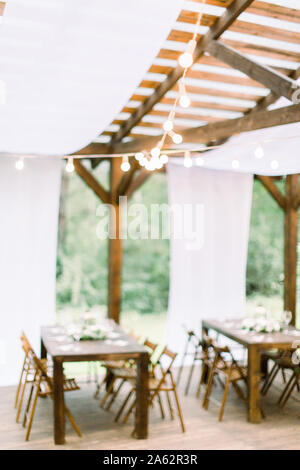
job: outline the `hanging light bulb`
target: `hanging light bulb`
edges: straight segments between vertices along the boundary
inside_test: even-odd
[[[154,158],[156,158],[160,156],[160,149],[157,145],[157,147],[152,148],[150,152],[151,156]]]
[[[171,136],[174,144],[181,144],[183,139],[182,140],[182,136],[180,134],[176,133],[172,133],[172,135]]]
[[[23,170],[24,166],[24,158],[20,158],[16,161],[15,166],[15,168],[18,170]]]
[[[196,165],[199,166],[203,166],[204,164],[204,159],[201,157],[197,157],[196,160]]]
[[[69,157],[66,164],[65,168],[66,172],[71,173],[74,171],[75,167],[74,168],[73,158]]]
[[[170,112],[168,117],[166,121],[164,122],[163,127],[163,128],[165,132],[169,132],[173,129],[174,125],[173,119],[174,120],[175,111],[173,108]]]
[[[164,122],[163,127],[164,131],[167,132],[171,131],[173,128],[173,121],[172,121],[168,119],[168,120]]]
[[[142,152],[137,152],[135,155],[135,159],[140,162],[144,157],[144,153]]]
[[[128,160],[128,156],[123,156],[122,160],[121,169],[124,172],[128,172],[130,168],[130,164]]]
[[[255,156],[257,159],[261,159],[264,155],[264,150],[261,144],[259,144],[255,150],[254,152]]]
[[[272,169],[275,170],[279,167],[279,162],[276,160],[272,160],[271,163],[271,165],[270,163]]]
[[[154,171],[156,167],[155,162],[152,158],[151,159],[147,159],[146,163],[145,164],[145,168],[149,171]]]
[[[240,166],[240,162],[237,160],[233,160],[232,163],[232,168],[234,169],[238,169]]]
[[[186,51],[182,54],[179,57],[178,61],[180,66],[186,69],[187,68],[189,68],[193,63],[193,56],[196,45],[196,40],[193,39],[189,41]]]
[[[163,153],[160,157],[160,161],[164,164],[166,164],[168,161],[168,155],[164,154]]]
[[[188,108],[190,106],[191,102],[190,98],[189,97],[186,92],[184,81],[185,80],[181,79],[179,85],[179,102],[180,106],[184,108]]]
[[[187,169],[188,168],[192,167],[193,164],[190,151],[188,149],[186,152],[185,150],[184,159],[184,165]]]

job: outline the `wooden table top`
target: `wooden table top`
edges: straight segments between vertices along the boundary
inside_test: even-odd
[[[49,355],[58,359],[65,361],[106,360],[113,360],[125,358],[136,358],[143,353],[147,353],[147,350],[141,345],[131,336],[123,331],[120,326],[110,320],[106,322],[101,323],[101,327],[106,335],[106,339],[100,340],[76,341],[69,335],[64,327],[60,326],[46,326],[41,328],[41,339]]]
[[[288,327],[288,332],[268,333],[246,332],[248,331],[242,328],[242,319],[228,320],[204,320],[202,322],[202,327],[205,328],[212,329],[225,336],[247,347],[254,345],[260,346],[265,349],[272,348],[285,349],[292,346],[293,343],[298,343],[300,346],[300,331],[292,327]]]

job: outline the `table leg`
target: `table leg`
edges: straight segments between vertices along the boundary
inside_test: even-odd
[[[261,420],[260,395],[260,375],[261,367],[260,356],[260,352],[257,346],[248,346],[248,418],[249,422],[254,423],[259,423]]]
[[[54,440],[55,444],[65,444],[65,420],[64,407],[64,403],[63,380],[64,382],[63,373],[63,363],[54,358],[53,359],[53,397],[54,419]]]
[[[41,348],[40,352],[41,356],[41,359],[46,359],[47,357],[47,351],[44,344],[42,338],[41,340]]]
[[[142,353],[137,360],[136,399],[136,405],[135,428],[135,434],[138,439],[146,439],[148,436],[148,406],[149,400],[148,377],[148,366],[149,358],[148,353]]]

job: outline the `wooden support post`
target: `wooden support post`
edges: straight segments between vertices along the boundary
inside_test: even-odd
[[[108,317],[119,323],[121,304],[121,281],[122,259],[122,241],[120,237],[121,233],[121,210],[117,196],[118,186],[119,185],[123,174],[120,167],[121,165],[121,158],[111,158],[110,177],[111,210],[110,219],[110,233],[109,242],[108,265]]]
[[[297,267],[297,245],[298,223],[298,209],[295,207],[294,200],[297,196],[299,191],[298,182],[298,174],[293,175],[288,175],[286,178],[286,202],[285,214],[284,237],[284,309],[291,311],[293,315],[292,320],[292,324],[295,325],[296,317],[296,289]]]

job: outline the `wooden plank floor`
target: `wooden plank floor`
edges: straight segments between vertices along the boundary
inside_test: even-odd
[[[251,424],[247,422],[245,406],[236,396],[232,389],[230,392],[223,423],[217,422],[218,406],[215,402],[211,402],[208,412],[201,408],[201,401],[195,398],[195,382],[188,397],[184,397],[182,390],[180,390],[180,397],[187,430],[185,434],[182,434],[178,420],[171,421],[168,415],[166,419],[162,421],[157,408],[151,410],[150,427],[150,435],[148,440],[137,440],[129,436],[132,430],[132,419],[125,425],[113,423],[115,408],[108,412],[103,411],[93,396],[94,384],[83,384],[81,390],[67,394],[67,402],[81,429],[83,437],[79,439],[67,423],[67,443],[63,446],[55,446],[53,442],[52,427],[52,403],[50,399],[39,399],[37,410],[32,429],[30,441],[26,443],[24,439],[25,434],[21,424],[15,423],[15,411],[13,406],[15,387],[0,387],[0,449],[118,449],[122,450],[129,449],[242,449],[300,449],[300,420],[298,416],[300,409],[300,404],[294,400],[290,400],[285,409],[281,412],[275,403],[279,395],[279,389],[273,387],[268,395],[263,401],[263,407],[266,417],[261,424]],[[219,385],[214,392],[214,397],[219,399],[222,391]]]

